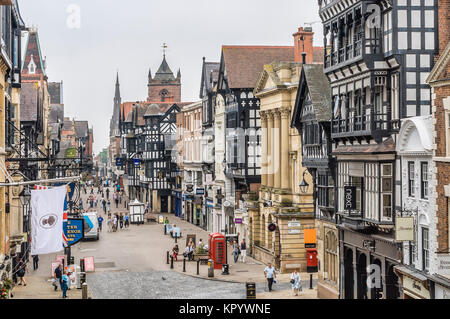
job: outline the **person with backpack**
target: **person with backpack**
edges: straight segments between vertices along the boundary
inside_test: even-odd
[[[22,261],[20,261],[17,267],[17,271],[16,274],[20,279],[18,285],[22,285],[22,283],[25,287],[27,284],[24,278],[25,274],[28,273],[28,268],[26,264]]]

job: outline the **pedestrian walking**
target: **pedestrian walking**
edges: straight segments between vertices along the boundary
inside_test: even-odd
[[[34,255],[32,256],[33,262],[33,269],[34,271],[38,269],[39,256],[38,255]]]
[[[110,200],[108,200],[107,205],[107,211],[108,213],[111,212],[111,204]]]
[[[124,214],[120,213],[119,220],[120,225],[120,229],[123,229],[124,220],[123,215]]]
[[[112,219],[110,214],[108,215],[107,224],[108,230],[106,231],[111,232],[112,230]]]
[[[62,275],[61,281],[62,283],[61,287],[62,293],[62,298],[67,298],[66,292],[67,292],[68,287],[68,283],[69,279],[66,271],[64,271]]]
[[[119,204],[122,204],[122,194],[120,194],[119,197]]]
[[[91,186],[91,190],[90,194],[94,194],[94,190],[93,186]]]
[[[109,198],[109,194],[110,192],[108,187],[106,190],[106,196],[108,200]]]
[[[175,261],[177,261],[177,257],[179,253],[179,249],[178,244],[174,244],[176,245],[172,248],[172,255]]]
[[[295,270],[291,273],[290,280],[291,286],[295,296],[298,296],[298,292],[302,290],[300,278],[300,274],[298,273],[296,269],[293,269]]]
[[[241,250],[242,262],[245,263],[246,255],[246,245],[245,238],[244,238],[241,243],[240,248]]]
[[[59,282],[61,290],[62,288],[62,281],[63,269],[62,264],[59,264],[57,268],[55,269],[54,273],[54,277],[57,282]],[[55,289],[54,288],[55,292],[57,289],[57,285],[54,285]]]
[[[25,287],[27,284],[24,278],[26,273],[29,273],[27,265],[22,261],[20,261],[17,267],[16,275],[20,280],[18,285],[22,285],[22,283]]]
[[[94,203],[94,207],[97,208],[98,202],[97,198],[95,196]]]
[[[113,222],[113,232],[116,232],[117,230],[117,221],[118,223],[117,215],[114,215]]]
[[[125,220],[125,228],[129,228],[129,217],[127,213],[124,218]]]
[[[271,263],[268,263],[268,266],[264,269],[264,273],[268,283],[269,292],[272,291],[272,286],[274,282],[274,279],[276,279],[276,272]]]
[[[103,197],[102,199],[102,205],[104,213],[106,213],[106,201]]]
[[[102,231],[102,224],[104,220],[102,216],[99,216],[98,218],[98,222],[100,231]]]
[[[239,246],[237,242],[238,241],[234,241],[233,246],[233,252],[234,262],[235,264],[238,260],[240,251]]]

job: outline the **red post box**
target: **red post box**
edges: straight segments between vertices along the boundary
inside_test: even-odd
[[[214,269],[222,269],[222,266],[225,262],[225,237],[223,234],[217,233],[213,233],[209,235],[209,258],[213,260],[214,262]]]
[[[308,273],[317,272],[318,270],[318,265],[317,250],[314,248],[310,248],[312,249],[307,249],[307,271]]]

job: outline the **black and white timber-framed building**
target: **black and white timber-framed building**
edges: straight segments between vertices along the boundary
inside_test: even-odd
[[[437,0],[395,0],[389,1],[343,0],[319,1],[319,13],[324,27],[324,71],[330,82],[332,103],[331,134],[333,153],[337,162],[336,189],[336,208],[340,233],[341,297],[351,299],[376,299],[381,298],[394,299],[400,297],[399,281],[393,267],[401,262],[401,249],[394,239],[393,232],[396,212],[401,211],[401,173],[400,160],[395,151],[401,118],[429,115],[431,110],[430,90],[425,81],[432,68],[437,42]],[[376,265],[380,268],[382,281],[378,287],[368,288],[366,282],[368,265]],[[345,201],[344,194],[350,194],[354,201]]]

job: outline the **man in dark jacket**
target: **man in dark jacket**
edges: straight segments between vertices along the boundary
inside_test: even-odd
[[[55,270],[55,278],[60,284],[60,288],[62,285],[62,278],[63,270],[63,266],[60,264]],[[57,286],[55,284],[55,290],[54,288],[55,292],[57,290]]]

